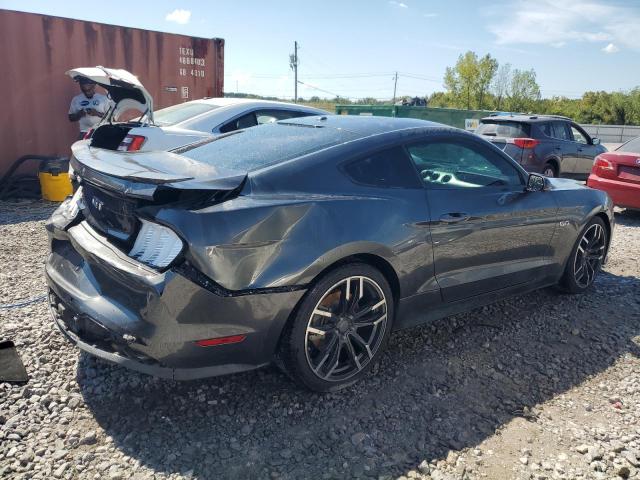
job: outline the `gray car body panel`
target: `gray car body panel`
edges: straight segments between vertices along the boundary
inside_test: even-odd
[[[140,264],[81,219],[69,223],[55,213],[47,224],[53,248],[46,267],[56,317],[60,305],[105,327],[115,338],[103,357],[112,361],[114,353],[143,366],[138,370],[160,369],[156,374],[176,378],[193,378],[259,367],[272,361],[283,328],[306,291],[324,271],[344,261],[356,259],[373,263],[387,275],[399,308],[393,328],[403,328],[557,282],[580,231],[594,215],[601,215],[613,226],[612,204],[605,193],[586,188],[571,180],[549,179],[544,192],[526,192],[524,186],[476,201],[477,211],[466,223],[450,225],[439,220],[438,210],[449,205],[472,205],[461,195],[439,199],[418,183],[409,188],[371,187],[355,183],[342,170],[346,163],[386,148],[444,136],[462,141],[487,143],[472,134],[431,123],[405,119],[363,119],[359,118],[297,119],[300,124],[347,129],[358,134],[359,138],[265,168],[230,176],[208,169],[207,183],[195,175],[177,179],[175,168],[186,162],[164,153],[161,162],[134,161],[137,178],[144,178],[153,166],[155,184],[136,181],[153,194],[156,188],[188,189],[191,181],[220,188],[222,178],[235,178],[225,188],[238,188],[235,198],[194,210],[174,203],[141,210],[154,221],[171,227],[186,244],[179,263],[160,273]],[[101,167],[81,157],[88,152],[77,152],[76,168],[88,180],[100,175],[113,176],[118,164]],[[247,335],[243,343],[207,348],[195,346],[194,340],[230,335]],[[82,346],[91,344],[71,332],[68,337]],[[509,162],[514,162],[499,149],[486,144]],[[69,321],[57,320],[59,327],[70,330]],[[122,340],[130,335],[136,339],[132,344]],[[135,156],[121,156],[127,165]],[[525,181],[527,173],[515,163]],[[116,183],[129,182],[124,174]]]

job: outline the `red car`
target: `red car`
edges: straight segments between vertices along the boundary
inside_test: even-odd
[[[594,161],[590,176],[587,181],[587,186],[607,192],[612,199],[615,205],[624,208],[640,210],[640,136],[620,146],[614,151],[603,153],[597,156]]]

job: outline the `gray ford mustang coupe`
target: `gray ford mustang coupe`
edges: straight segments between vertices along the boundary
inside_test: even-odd
[[[527,173],[508,156],[482,138],[457,129],[415,119],[325,116],[288,120],[231,133],[171,152],[114,152],[76,143],[71,163],[78,190],[53,213],[47,224],[51,249],[46,268],[53,318],[63,333],[83,351],[132,369],[171,379],[192,379],[254,369],[276,361],[293,379],[316,391],[336,390],[360,379],[379,357],[392,331],[420,324],[513,295],[556,284],[572,294],[589,289],[606,257],[614,221],[611,202],[606,194],[563,179],[550,179]]]

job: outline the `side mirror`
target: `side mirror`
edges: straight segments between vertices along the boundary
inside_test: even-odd
[[[602,141],[598,138],[592,138],[592,144],[595,145],[599,145],[601,142]]]
[[[543,176],[539,174],[534,173],[530,173],[527,182],[526,191],[531,192],[537,192],[546,190],[548,186],[548,180]]]

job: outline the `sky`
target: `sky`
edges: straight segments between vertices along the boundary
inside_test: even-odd
[[[273,0],[144,1],[94,1],[0,0],[0,8],[18,10],[209,38],[225,38],[225,90],[288,98],[293,96],[294,82],[288,59],[296,40],[299,44],[299,96],[374,98],[387,99],[393,96],[395,72],[398,72],[397,95],[423,96],[443,89],[442,80],[446,67],[454,65],[459,55],[470,49],[480,55],[490,53],[501,64],[510,63],[514,69],[535,69],[543,97],[557,96],[580,97],[584,91],[624,91],[640,85],[640,0],[459,0],[342,0],[307,1]]]

